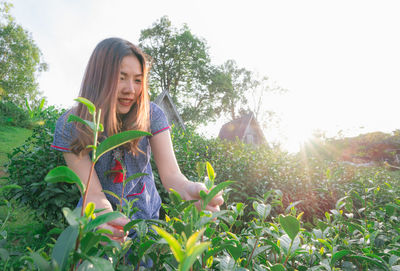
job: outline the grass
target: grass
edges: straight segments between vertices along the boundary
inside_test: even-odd
[[[0,128],[0,176],[4,175],[4,164],[8,162],[7,153],[11,152],[14,148],[19,146],[23,144],[26,139],[32,134],[32,131],[28,129],[10,126],[5,126],[1,125]]]

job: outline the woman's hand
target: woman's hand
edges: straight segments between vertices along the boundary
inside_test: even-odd
[[[118,218],[103,224],[97,228],[110,230],[112,233],[111,235],[107,234],[106,235],[111,239],[120,243],[123,243],[126,239],[128,232],[124,232],[123,228],[126,224],[130,222],[130,220],[126,217],[120,217]],[[111,203],[106,199],[101,197],[91,198],[88,197],[88,202],[92,202],[95,204],[95,208],[98,209],[105,209],[105,210],[101,212],[96,214],[98,216],[113,211]]]
[[[124,217],[119,217],[121,218],[118,218],[103,224],[98,227],[100,228],[110,230],[112,233],[112,235],[107,234],[107,236],[111,239],[120,243],[121,243],[125,242],[128,232],[124,232],[123,227],[130,221],[128,218]]]
[[[196,207],[200,210],[201,208],[201,202],[200,191],[204,190],[207,194],[209,192],[206,187],[203,183],[199,183],[188,181],[184,187],[183,192],[182,190],[181,194],[185,200],[200,200],[195,203]],[[206,211],[207,210],[214,212],[220,211],[220,207],[224,202],[222,195],[222,191],[221,191],[212,199],[206,207]]]

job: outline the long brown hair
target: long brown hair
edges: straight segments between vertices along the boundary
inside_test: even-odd
[[[147,86],[147,74],[149,69],[145,54],[136,46],[128,41],[118,38],[109,38],[100,42],[94,50],[89,60],[82,83],[79,96],[89,99],[96,106],[97,110],[101,108],[101,121],[104,126],[104,132],[99,137],[110,136],[122,131],[129,130],[134,130],[149,131],[149,96]],[[141,89],[136,101],[128,113],[122,116],[118,116],[116,111],[117,95],[117,87],[120,74],[120,66],[123,58],[127,56],[135,56],[139,61],[141,66],[143,77]],[[77,138],[71,143],[71,150],[76,154],[87,151],[86,146],[92,144],[93,140],[93,134],[86,126],[77,123]],[[84,119],[92,121],[92,118],[85,105],[79,104],[74,108],[73,113]],[[139,138],[125,145],[132,153],[137,154],[142,151],[138,149]]]

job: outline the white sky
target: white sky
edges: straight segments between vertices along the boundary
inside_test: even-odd
[[[339,0],[333,1],[283,1],[185,0],[179,1],[79,0],[13,0],[14,7],[11,11],[17,22],[30,32],[43,54],[44,61],[49,64],[49,71],[41,74],[39,81],[41,90],[48,99],[48,104],[69,107],[78,93],[85,66],[94,47],[102,39],[113,36],[121,37],[137,43],[141,30],[149,27],[163,15],[168,15],[174,26],[179,28],[186,22],[194,34],[206,40],[213,63],[220,64],[229,59],[234,59],[240,66],[266,76],[290,92],[279,97],[268,96],[265,104],[269,109],[277,111],[281,126],[272,125],[265,131],[268,139],[282,142],[287,149],[293,150],[315,130],[322,130],[333,136],[341,129],[347,136],[374,131],[390,132],[399,128],[400,52],[400,3],[396,1]],[[208,134],[216,136],[220,128],[212,126]]]

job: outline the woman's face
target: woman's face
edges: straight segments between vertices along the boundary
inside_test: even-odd
[[[125,114],[129,112],[132,106],[136,101],[137,98],[141,91],[142,85],[143,75],[141,66],[139,61],[136,56],[125,56],[121,62],[120,73],[117,88],[117,100],[116,109],[117,113],[121,114]]]

